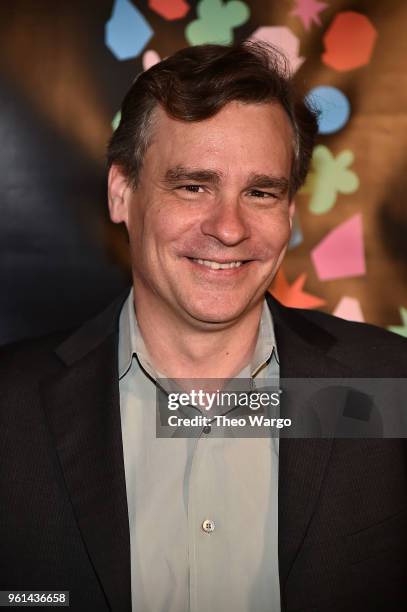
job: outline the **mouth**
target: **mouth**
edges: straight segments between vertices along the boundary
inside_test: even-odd
[[[189,258],[189,260],[199,265],[204,266],[212,270],[229,270],[239,268],[246,263],[246,261],[238,260],[226,262],[222,262],[211,260],[196,258]]]

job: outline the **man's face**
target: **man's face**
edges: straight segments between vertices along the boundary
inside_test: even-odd
[[[293,133],[288,119],[282,108],[275,104],[247,104],[231,102],[212,118],[198,122],[184,122],[172,119],[159,107],[155,112],[152,142],[146,152],[136,191],[128,187],[123,192],[123,216],[114,220],[125,220],[129,234],[136,300],[200,327],[215,323],[225,326],[241,318],[260,303],[282,260],[289,240],[294,205],[288,199],[288,189],[293,150]]]

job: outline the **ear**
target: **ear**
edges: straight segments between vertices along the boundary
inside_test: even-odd
[[[288,207],[289,212],[289,216],[290,230],[292,230],[293,221],[295,213],[295,201],[293,200],[292,199],[289,203],[289,209]]]
[[[128,206],[129,194],[131,189],[129,183],[128,177],[124,173],[122,168],[117,165],[112,165],[109,171],[108,178],[108,201],[110,217],[113,223],[119,223],[124,222],[127,227],[128,219]]]

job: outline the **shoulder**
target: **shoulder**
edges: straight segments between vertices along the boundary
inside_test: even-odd
[[[24,379],[34,379],[39,377],[44,373],[55,368],[58,363],[58,359],[55,353],[55,349],[70,335],[71,330],[67,330],[53,333],[42,337],[20,341],[0,347],[0,380],[2,384],[13,382],[14,384],[16,378],[21,381]]]
[[[43,381],[49,380],[61,370],[62,364],[54,351],[57,346],[68,334],[61,332],[35,339],[20,341],[0,348],[0,437],[10,431],[19,431],[28,435],[32,432],[38,432],[38,427],[42,427],[43,420],[42,403],[42,385]]]
[[[407,368],[407,339],[399,335],[382,328],[367,323],[351,322],[322,312],[298,309],[291,309],[302,320],[304,326],[315,327],[331,335],[335,339],[329,354],[362,374],[368,368],[380,376],[406,376]]]
[[[270,294],[266,294],[266,299],[275,320],[282,322],[296,333],[309,341],[318,337],[321,338],[325,337],[328,344],[336,343],[342,345],[358,346],[361,342],[365,345],[374,346],[378,344],[396,348],[405,351],[407,347],[407,338],[371,324],[348,321],[320,311],[296,308],[284,306]]]
[[[129,293],[128,288],[104,309],[75,329],[69,329],[55,332],[46,336],[21,341],[0,347],[0,382],[12,373],[17,376],[23,376],[27,378],[37,378],[57,368],[63,364],[67,365],[94,349],[113,331],[117,331],[118,319],[122,306]]]
[[[290,309],[296,311],[307,321],[317,325],[337,337],[339,342],[354,344],[363,341],[373,345],[377,344],[392,346],[402,349],[407,349],[407,339],[399,335],[377,326],[366,323],[353,322],[345,320],[335,316],[318,311],[314,311],[299,309]]]

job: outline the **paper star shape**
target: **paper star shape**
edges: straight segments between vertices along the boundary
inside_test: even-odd
[[[402,321],[402,325],[398,326],[388,326],[388,330],[394,333],[396,333],[402,336],[407,338],[407,309],[402,307],[400,309],[400,316]]]
[[[303,290],[304,285],[307,277],[305,273],[300,274],[292,284],[290,285],[282,269],[280,268],[269,290],[276,299],[280,301],[283,305],[291,307],[309,309],[317,308],[324,305],[326,302],[322,299]]]
[[[321,24],[319,14],[329,6],[324,2],[317,0],[296,0],[296,7],[291,13],[301,19],[306,30],[308,30],[312,23]]]

